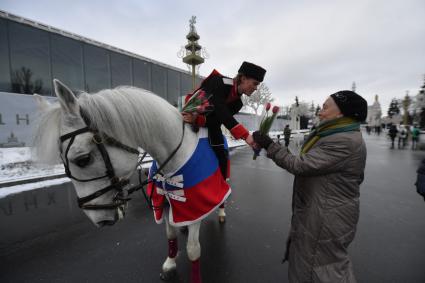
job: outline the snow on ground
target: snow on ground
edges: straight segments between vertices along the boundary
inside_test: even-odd
[[[29,179],[44,176],[48,176],[62,174],[64,173],[64,168],[62,164],[58,165],[51,166],[47,166],[35,165],[32,159],[31,154],[31,147],[18,147],[14,148],[0,148],[0,188],[2,183],[4,183],[13,181]]]

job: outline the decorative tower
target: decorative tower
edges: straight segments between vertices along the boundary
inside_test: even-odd
[[[409,108],[411,104],[411,99],[409,95],[409,91],[407,89],[406,94],[402,102],[402,106],[404,111],[403,112],[403,124],[405,125],[409,124]]]
[[[202,46],[197,43],[200,37],[197,33],[195,27],[196,20],[196,16],[192,16],[189,21],[190,31],[186,36],[188,43],[182,48],[178,54],[178,57],[182,58],[182,61],[187,64],[188,67],[191,72],[192,76],[192,88],[195,89],[196,83],[196,74],[200,64],[204,63],[204,59],[208,59],[208,55],[205,50]]]
[[[352,91],[355,92],[356,90],[356,85],[355,80],[352,84]]]
[[[369,126],[374,127],[380,127],[381,125],[382,112],[380,103],[379,102],[379,98],[377,94],[376,93],[374,103],[370,106],[368,106],[368,113],[366,121],[367,122]]]

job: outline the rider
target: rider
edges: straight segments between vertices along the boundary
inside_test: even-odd
[[[209,102],[213,105],[214,109],[206,115],[195,115],[191,113],[182,113],[184,121],[202,127],[208,127],[209,141],[218,159],[222,174],[225,179],[229,177],[227,167],[228,155],[228,151],[225,149],[223,135],[221,131],[221,125],[224,125],[230,132],[235,139],[244,139],[247,144],[253,147],[255,143],[252,136],[246,128],[236,120],[233,116],[239,112],[243,105],[241,98],[242,94],[249,96],[256,90],[258,85],[263,81],[266,71],[264,68],[249,62],[243,62],[238,71],[236,77],[232,79],[228,77],[221,75],[217,70],[213,70],[211,74],[203,81],[198,89],[203,89],[209,96]],[[192,95],[188,95],[186,100]]]

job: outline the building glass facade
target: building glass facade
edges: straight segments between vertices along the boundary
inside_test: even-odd
[[[0,18],[0,63],[1,61],[0,68],[0,90],[10,92],[11,90],[10,66],[9,55],[9,44],[6,24],[6,20]]]
[[[111,52],[110,56],[111,76],[111,87],[115,87],[123,85],[132,85],[132,73],[131,58],[121,54],[115,52]]]
[[[178,72],[169,69],[168,71],[167,69],[167,81],[168,79],[167,88],[167,99],[172,105],[177,106],[178,106],[178,101],[180,86],[180,77]]]
[[[104,49],[95,46],[84,44],[84,56],[85,82],[85,89],[89,92],[95,92],[105,88],[111,88],[111,75],[109,65],[109,60],[108,51]]]
[[[20,93],[27,93],[50,94],[52,85],[50,65],[50,51],[49,36],[48,32],[22,24],[13,22],[9,22],[7,26],[9,39],[11,87],[13,92]]]
[[[152,64],[152,69],[151,73],[152,73],[151,79],[152,87],[152,92],[160,96],[165,99],[167,99],[167,70],[163,67],[158,65]]]
[[[58,79],[67,85],[72,87],[73,89],[84,90],[84,84],[85,86],[84,78],[85,78],[83,70],[83,53],[82,44],[79,42],[63,36],[54,34],[51,34],[51,43],[52,77]]]
[[[0,13],[0,91],[5,92],[31,94],[36,93],[49,96],[54,95],[52,91],[52,81],[54,77],[68,85],[72,90],[79,91],[95,92],[107,88],[111,88],[122,85],[131,85],[149,90],[169,101],[173,105],[177,106],[179,98],[192,90],[191,76],[185,71],[121,50],[49,27],[26,20],[18,21]]]

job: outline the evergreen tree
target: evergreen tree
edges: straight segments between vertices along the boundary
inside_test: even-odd
[[[400,112],[400,111],[397,99],[395,98],[393,98],[391,102],[387,113],[389,114],[387,115],[391,118],[395,115],[399,114]]]
[[[425,129],[425,108],[421,108],[420,119],[419,126],[421,129]]]
[[[315,116],[319,116],[318,115],[321,109],[320,105],[317,105],[315,112]]]

